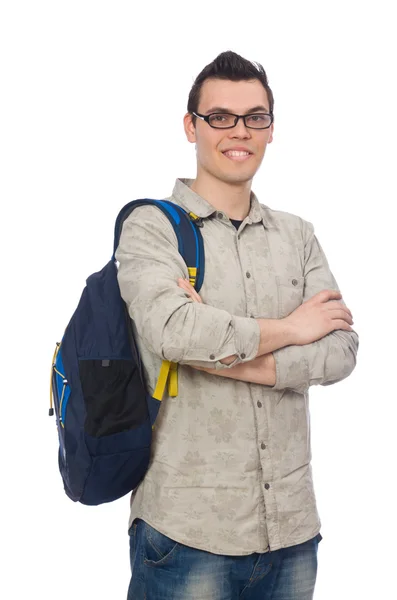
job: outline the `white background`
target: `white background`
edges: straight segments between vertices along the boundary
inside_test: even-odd
[[[57,437],[54,419],[48,417],[50,361],[55,347],[78,301],[88,275],[100,269],[111,257],[114,220],[120,208],[133,198],[169,196],[176,177],[195,177],[195,147],[186,141],[182,125],[189,91],[197,74],[221,52],[230,49],[264,65],[275,99],[275,131],[253,187],[261,202],[273,208],[293,212],[312,222],[360,334],[358,365],[349,379],[328,388],[311,388],[313,471],[324,540],[320,543],[316,600],[388,599],[397,597],[395,582],[396,535],[395,452],[396,408],[395,364],[396,263],[394,211],[396,199],[396,49],[392,2],[312,1],[230,3],[217,1],[179,4],[171,2],[37,1],[5,0],[0,13],[1,88],[1,243],[2,247],[1,370],[1,598],[125,600],[129,579],[128,496],[110,505],[89,508],[72,502],[65,496],[57,466]],[[158,112],[158,125],[144,119]]]

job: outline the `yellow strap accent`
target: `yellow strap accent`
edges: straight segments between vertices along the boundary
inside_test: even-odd
[[[190,284],[194,287],[196,282],[197,274],[197,268],[195,267],[188,267],[189,278]]]
[[[153,394],[153,398],[154,398],[160,401],[164,398],[163,397],[167,381],[171,363],[169,361],[163,360],[162,364],[157,382],[156,387]]]
[[[178,364],[170,361],[163,361],[162,364],[156,386],[152,397],[160,401],[163,399],[166,386],[168,379],[168,392],[171,397],[176,397],[178,394]],[[155,427],[153,425],[152,429]]]
[[[178,364],[172,362],[170,365],[170,370],[169,385],[168,389],[170,397],[176,397],[178,394]]]
[[[194,220],[198,220],[199,218],[195,213],[191,212],[189,212],[189,216],[191,216]]]
[[[175,397],[178,393],[178,374],[177,370],[178,366],[177,364],[169,361],[163,361],[160,371],[155,390],[152,397],[160,401],[164,398],[163,397],[167,381],[169,375],[169,386],[168,391],[170,396]],[[152,430],[154,430],[155,424],[152,425]]]

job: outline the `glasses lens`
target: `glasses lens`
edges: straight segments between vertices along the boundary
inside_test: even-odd
[[[227,114],[217,114],[219,113],[210,115],[209,121],[211,126],[218,128],[222,128],[234,126],[235,118],[233,115]]]
[[[248,127],[255,128],[266,128],[270,126],[271,122],[271,116],[267,114],[251,114],[253,115],[248,115],[245,120],[246,120],[246,124]]]

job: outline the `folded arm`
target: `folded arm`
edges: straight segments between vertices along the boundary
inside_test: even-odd
[[[354,331],[335,330],[317,341],[301,346],[293,345],[277,350],[273,353],[276,364],[276,383],[273,389],[282,389],[289,388],[301,392],[306,391],[311,385],[329,385],[340,381],[349,376],[355,367],[359,341],[358,334]],[[309,299],[324,289],[339,290],[337,283],[330,269],[327,259],[321,246],[314,233],[314,229],[311,223],[303,221],[303,230],[305,242],[305,256],[304,273],[305,281],[303,302]],[[340,302],[346,305],[342,298]]]
[[[359,342],[357,333],[353,330],[349,331],[335,330],[316,341],[303,345],[290,344],[253,360],[249,363],[238,365],[227,371],[214,372],[208,369],[207,372],[248,382],[271,386],[275,391],[288,388],[302,393],[312,385],[329,385],[342,380],[351,374],[356,364],[356,358]],[[340,290],[331,272],[325,255],[316,237],[311,223],[303,221],[303,233],[305,241],[305,258],[304,273],[305,281],[303,303],[324,289]],[[341,303],[345,304],[342,298]]]
[[[284,346],[288,341],[282,327],[273,320],[268,320],[268,341],[263,333],[265,321],[231,315],[227,311],[192,301],[178,285],[178,278],[188,278],[187,268],[179,252],[175,233],[166,216],[154,206],[144,206],[136,208],[124,223],[116,256],[119,263],[118,278],[121,295],[128,307],[130,316],[134,321],[137,329],[148,348],[162,359],[182,364],[219,370],[226,369],[251,360],[257,356]]]

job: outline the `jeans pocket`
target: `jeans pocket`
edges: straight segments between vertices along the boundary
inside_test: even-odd
[[[145,532],[144,533],[144,561],[147,566],[161,566],[169,562],[175,555],[180,545],[172,539],[161,533],[146,523],[144,523]]]

